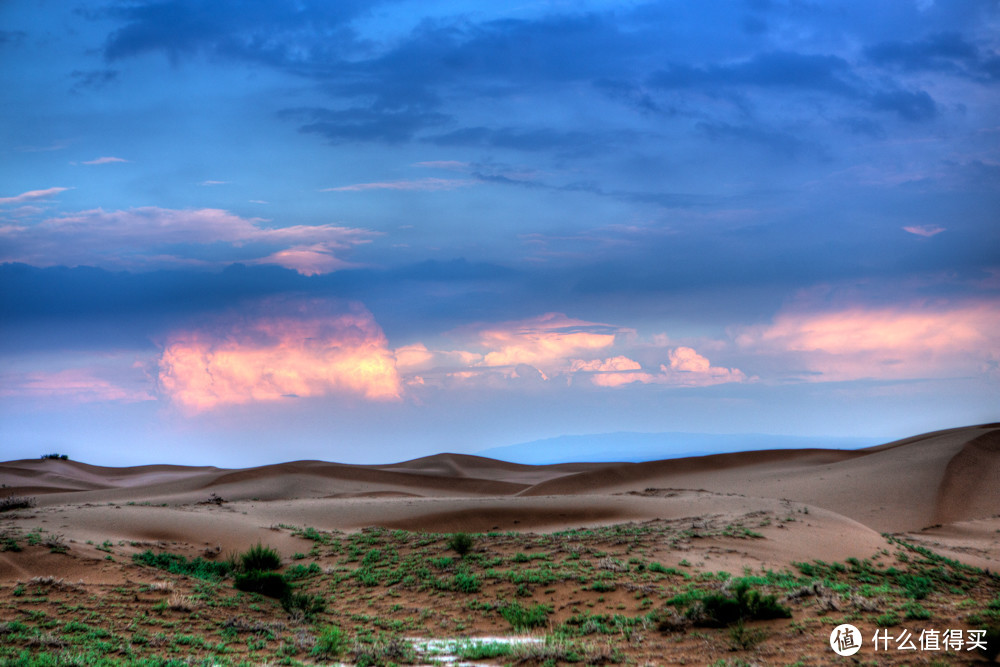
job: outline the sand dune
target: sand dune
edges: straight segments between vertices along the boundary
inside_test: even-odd
[[[544,531],[628,522],[665,521],[712,527],[694,555],[706,566],[740,569],[748,563],[774,566],[794,560],[869,555],[883,543],[880,532],[907,533],[913,540],[936,544],[957,558],[996,570],[1000,562],[996,516],[1000,511],[1000,424],[990,424],[929,433],[863,450],[774,450],[625,464],[587,463],[529,466],[458,454],[441,454],[393,464],[361,466],[304,460],[244,469],[163,465],[109,468],[62,460],[18,460],[0,464],[1,494],[35,496],[36,508],[0,514],[0,529],[43,529],[78,545],[73,558],[53,561],[70,570],[83,569],[78,559],[102,558],[102,553],[84,544],[107,541],[184,550],[237,550],[261,539],[290,552],[300,547],[287,531],[271,530],[280,524],[349,531],[372,525],[433,532]],[[51,569],[51,562],[29,563],[15,554],[0,553],[0,578],[22,577],[31,569]],[[730,525],[750,526],[765,539],[735,542],[721,534]]]

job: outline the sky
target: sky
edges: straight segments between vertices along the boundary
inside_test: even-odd
[[[298,459],[386,463],[446,451],[465,453],[570,435],[674,432],[889,439],[1000,419],[1000,8],[996,0],[903,0],[875,3],[828,0],[663,1],[228,0],[5,0],[0,15],[0,459],[33,458],[52,451],[104,466],[167,462],[235,467]]]

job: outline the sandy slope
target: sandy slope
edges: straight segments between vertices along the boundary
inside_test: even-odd
[[[41,528],[64,537],[72,546],[69,555],[28,561],[15,553],[0,553],[0,580],[60,570],[67,576],[101,577],[92,564],[106,555],[86,542],[135,543],[136,550],[153,545],[178,551],[237,550],[262,539],[288,555],[303,547],[288,532],[271,530],[279,524],[346,530],[372,525],[439,532],[509,530],[551,531],[569,527],[651,520],[687,523],[707,536],[679,552],[663,552],[664,563],[684,558],[704,568],[741,570],[744,565],[773,567],[796,560],[870,555],[884,544],[879,532],[899,532],[983,567],[1000,568],[1000,539],[1000,424],[940,431],[862,450],[775,450],[630,464],[564,464],[532,467],[466,455],[442,454],[389,465],[359,466],[308,460],[237,470],[161,465],[111,469],[73,461],[27,460],[0,463],[1,495],[35,495],[39,507],[0,515],[0,530]],[[738,540],[718,535],[726,525],[745,525],[766,539]],[[228,502],[202,505],[214,493]]]

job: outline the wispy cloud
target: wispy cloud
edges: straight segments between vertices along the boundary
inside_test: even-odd
[[[450,190],[476,184],[477,180],[467,179],[456,179],[424,178],[422,179],[363,183],[322,189],[323,192],[339,192],[381,190],[416,191],[435,191]]]
[[[201,182],[200,181],[199,185],[209,187],[229,184],[229,181],[211,180],[205,180]]]
[[[100,165],[114,163],[127,163],[130,161],[125,159],[111,156],[105,157],[100,157],[93,160],[87,161],[82,162],[81,164],[88,165]]]
[[[471,163],[453,160],[439,160],[437,161],[423,161],[415,163],[413,166],[450,171],[457,171],[461,172],[468,171],[474,166]]]
[[[394,400],[400,398],[401,386],[393,355],[381,330],[371,313],[359,305],[343,305],[327,300],[272,300],[260,303],[249,312],[232,313],[202,327],[173,333],[165,346],[159,362],[159,384],[171,400],[186,410],[197,412],[233,405],[340,394],[371,400]]]
[[[51,372],[33,372],[5,375],[1,384],[0,396],[16,398],[61,399],[79,403],[102,402],[106,401],[135,402],[155,400],[155,396],[146,388],[124,386],[101,375],[100,369],[88,368],[74,368]]]
[[[946,231],[946,228],[932,225],[923,225],[919,226],[904,226],[902,229],[907,232],[916,235],[927,238],[929,238]]]
[[[4,197],[0,198],[0,205],[5,204],[18,204],[50,198],[62,192],[71,189],[63,187],[54,187],[45,189],[28,191],[12,197]]]
[[[17,261],[40,266],[65,265],[86,265],[144,268],[173,264],[212,263],[200,253],[184,257],[178,247],[214,246],[216,262],[227,263],[238,260],[248,263],[278,264],[308,275],[332,271],[349,265],[335,253],[342,253],[359,244],[368,243],[377,233],[361,229],[330,225],[298,225],[286,227],[265,227],[262,219],[241,217],[220,209],[177,210],[153,207],[116,211],[92,210],[50,218],[35,224],[11,224],[0,226],[0,236],[4,241],[0,261]],[[48,196],[65,188],[53,188],[8,199],[19,201]],[[253,255],[242,249],[250,244],[263,248],[264,254]]]

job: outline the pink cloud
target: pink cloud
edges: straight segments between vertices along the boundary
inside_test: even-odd
[[[98,209],[46,219],[36,224],[0,226],[5,242],[0,261],[17,261],[40,266],[63,265],[92,265],[142,267],[186,262],[181,259],[155,252],[158,247],[175,244],[190,245],[226,244],[235,249],[253,243],[279,246],[274,252],[258,258],[239,257],[248,263],[277,264],[309,275],[334,271],[351,265],[335,254],[368,242],[378,233],[333,225],[264,227],[265,220],[258,218],[244,218],[219,209],[176,210],[153,207],[143,207],[128,210],[108,211]]]
[[[979,373],[993,353],[1000,348],[1000,302],[988,301],[937,307],[850,308],[831,312],[788,312],[779,315],[771,325],[744,329],[735,339],[741,347],[763,355],[792,357],[787,362],[802,366],[813,374],[812,380],[846,380],[867,378],[892,379],[931,377],[953,377]]]
[[[479,344],[488,350],[480,364],[486,366],[501,366],[525,364],[541,368],[562,367],[568,364],[568,360],[583,353],[608,348],[615,343],[615,331],[603,325],[571,319],[560,313],[549,313],[532,319],[500,324],[478,332]]]
[[[909,233],[927,238],[932,237],[942,232],[946,231],[946,229],[942,227],[929,225],[923,225],[921,226],[905,226],[901,229]]]
[[[593,373],[590,379],[594,385],[605,387],[616,387],[637,382],[642,383],[649,383],[655,380],[654,375],[642,371],[641,364],[627,357],[621,355],[603,360],[598,359],[590,361],[574,360],[570,367],[570,372],[578,372]]]
[[[100,157],[93,160],[87,161],[82,162],[81,164],[88,165],[100,165],[114,163],[126,163],[130,161],[128,160],[117,157]]]
[[[160,385],[169,397],[180,406],[195,412],[231,405],[282,400],[291,397],[310,397],[340,394],[372,400],[395,400],[401,396],[401,383],[386,338],[370,313],[360,306],[352,306],[345,311],[328,302],[312,301],[270,301],[263,304],[252,314],[232,317],[205,328],[178,332],[171,336],[163,351],[159,364]]]
[[[466,179],[421,178],[423,179],[363,183],[331,188],[322,189],[323,192],[344,192],[378,190],[419,191],[434,191],[451,190],[476,184],[476,180]]]
[[[5,204],[18,204],[26,202],[49,198],[69,189],[64,187],[53,187],[48,189],[28,191],[12,197],[4,197],[0,198],[0,205]]]
[[[126,387],[99,376],[99,370],[88,368],[74,368],[53,372],[32,372],[8,376],[3,379],[3,388],[0,392],[0,396],[9,397],[24,397],[54,399],[64,399],[81,403],[112,401],[133,402],[156,400],[147,389]]]
[[[668,352],[669,365],[660,365],[661,375],[658,381],[683,386],[706,386],[725,383],[742,382],[747,380],[746,376],[740,369],[712,366],[709,360],[690,347],[681,347],[674,348]]]
[[[394,354],[396,361],[396,366],[398,370],[406,372],[420,369],[421,370],[429,368],[435,358],[435,354],[427,349],[423,343],[416,343],[407,346],[403,346],[395,350]]]

